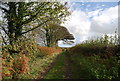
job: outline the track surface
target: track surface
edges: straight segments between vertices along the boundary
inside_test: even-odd
[[[38,76],[37,81],[41,80],[42,79],[72,79],[72,72],[71,71],[72,67],[70,66],[72,66],[72,62],[70,61],[70,57],[67,55],[63,53],[61,54],[59,54],[53,62],[46,67],[42,73]]]

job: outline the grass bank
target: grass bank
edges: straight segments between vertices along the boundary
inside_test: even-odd
[[[72,62],[72,66],[71,64],[72,68],[73,78],[76,79],[118,79],[119,77],[119,72],[118,74],[119,67],[119,63],[118,65],[116,57],[112,56],[108,59],[109,58],[101,58],[101,57],[97,55],[91,56],[86,56],[80,53],[66,53],[69,55]]]
[[[42,58],[35,58],[35,60],[30,62],[29,64],[30,68],[30,70],[29,74],[20,75],[19,77],[23,79],[37,79],[37,78],[41,72],[42,73],[44,70],[44,68],[48,66],[48,64],[52,63],[55,58],[56,58],[58,54],[52,54],[54,55],[49,55],[45,56]]]

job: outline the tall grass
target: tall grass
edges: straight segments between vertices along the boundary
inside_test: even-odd
[[[118,67],[117,61],[114,57],[110,59],[102,59],[98,56],[92,56],[88,57],[81,55],[80,56],[80,52],[79,54],[71,54],[71,59],[73,63],[72,70],[74,79],[115,79],[119,78],[118,74],[118,70],[119,66]]]

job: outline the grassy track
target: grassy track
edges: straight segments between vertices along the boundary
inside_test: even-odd
[[[63,53],[59,56],[58,57],[56,62],[52,67],[52,68],[47,74],[44,78],[45,79],[64,79],[64,64],[65,54]]]
[[[113,58],[109,59],[102,59],[97,56],[91,56],[91,57],[80,55],[82,54],[70,54],[66,52],[63,53],[58,57],[56,62],[52,67],[52,69],[48,72],[46,76],[44,76],[44,79],[116,79],[118,76],[118,68],[116,64],[112,62],[114,61],[111,61],[115,59],[114,58],[112,59]],[[110,65],[111,64],[113,65]]]

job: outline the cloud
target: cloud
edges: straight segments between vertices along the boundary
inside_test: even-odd
[[[100,15],[95,15],[93,16],[93,20],[91,21],[91,25],[90,32],[105,33],[109,33],[107,34],[112,33],[114,33],[116,29],[118,26],[118,6],[114,6],[116,7],[112,7],[108,9],[105,9],[105,10],[101,12],[100,10],[98,13],[102,12],[101,13]]]
[[[92,17],[92,18],[96,16],[101,15],[101,13],[103,10],[104,9],[99,9],[97,10],[88,12],[88,16],[89,18]]]
[[[70,32],[71,33],[73,34],[75,38],[75,42],[78,43],[79,43],[84,40],[88,38],[87,37],[90,27],[90,22],[88,18],[87,19],[87,14],[85,12],[78,10],[74,10],[70,16],[69,15],[69,20],[67,21],[63,24],[61,25],[64,25]]]
[[[93,38],[101,36],[106,33],[107,34],[111,34],[115,32],[116,28],[118,28],[118,6],[113,6],[115,7],[111,7],[104,9],[102,8],[94,10],[95,11],[90,11],[88,12],[82,11],[79,9],[72,10],[72,12],[70,16],[69,15],[67,22],[66,20],[64,24],[61,24],[66,27],[70,32],[71,33],[74,35],[75,39],[75,44],[80,43],[85,40],[90,39],[88,38]],[[75,5],[75,3],[71,4],[74,5]]]

